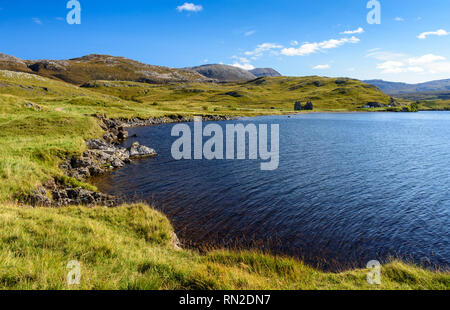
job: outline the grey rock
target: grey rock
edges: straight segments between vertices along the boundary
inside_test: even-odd
[[[123,161],[117,158],[113,160],[111,164],[114,168],[121,168],[125,165]]]
[[[51,201],[49,197],[47,195],[46,189],[42,187],[40,187],[36,190],[35,190],[29,198],[29,202],[34,206],[49,206],[51,205]]]
[[[128,149],[130,156],[130,158],[145,157],[147,157],[156,156],[157,154],[155,150],[151,148],[144,146],[141,145],[137,142],[136,142]]]
[[[37,111],[41,111],[42,109],[39,105],[29,102],[24,104],[26,105],[25,106],[30,109],[36,110]]]

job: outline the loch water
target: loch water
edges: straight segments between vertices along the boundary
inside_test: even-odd
[[[296,256],[315,266],[336,270],[354,267],[364,267],[369,260],[385,261],[393,257],[419,264],[449,269],[450,262],[450,112],[421,112],[415,113],[324,113],[246,118],[217,123],[224,127],[228,123],[280,124],[280,167],[274,171],[261,171],[259,160],[174,160],[171,155],[171,145],[178,138],[170,136],[173,124],[130,129],[130,135],[137,135],[124,143],[127,147],[135,141],[155,148],[159,157],[136,161],[126,167],[95,180],[101,190],[118,196],[147,201],[163,211],[171,220],[180,238],[187,244],[199,246],[256,247],[263,251]]]

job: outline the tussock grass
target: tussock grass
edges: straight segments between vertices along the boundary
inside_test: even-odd
[[[292,289],[296,290],[305,289],[448,289],[450,285],[450,273],[432,272],[394,261],[382,268],[382,285],[370,286],[366,280],[367,270],[357,270],[336,274],[321,272],[293,259],[272,256],[255,252],[215,251],[203,256],[192,250],[177,250],[173,245],[173,230],[168,220],[160,213],[143,204],[134,204],[111,209],[76,207],[57,209],[18,207],[13,205],[4,205],[0,207],[0,289]],[[80,261],[82,268],[81,285],[69,286],[66,281],[67,263],[72,260]]]

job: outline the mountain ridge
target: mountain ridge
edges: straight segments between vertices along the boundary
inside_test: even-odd
[[[156,84],[172,82],[210,82],[211,80],[196,72],[187,70],[145,64],[141,62],[123,57],[95,54],[64,60],[51,60],[47,59],[39,60],[25,60],[4,54],[0,54],[0,69],[12,71],[31,73],[46,77],[55,79],[77,85],[81,85],[92,80],[123,80]]]
[[[399,82],[393,82],[376,79],[372,80],[363,80],[364,83],[367,83],[378,87],[384,92],[391,95],[396,95],[412,93],[427,92],[450,91],[450,79],[435,80],[423,83],[411,84]]]
[[[219,64],[208,64],[204,65],[184,68],[187,70],[194,71],[208,78],[216,80],[220,82],[227,82],[248,81],[256,79],[257,77],[249,71],[233,66],[229,65]]]
[[[272,68],[257,68],[248,71],[250,72],[257,77],[277,77],[282,76],[280,73]]]

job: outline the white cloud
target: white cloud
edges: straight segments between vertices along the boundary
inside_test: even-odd
[[[246,36],[250,36],[256,33],[256,31],[252,30],[250,31],[248,31],[243,34]]]
[[[255,67],[249,63],[242,63],[234,62],[234,63],[230,65],[236,67],[246,70],[251,70],[255,69]]]
[[[32,18],[33,22],[39,25],[43,24],[42,23],[42,21],[38,18]]]
[[[404,20],[405,19],[401,17],[397,17],[393,19],[398,22],[403,22]]]
[[[265,43],[258,45],[253,51],[249,51],[245,52],[245,55],[248,56],[254,56],[258,57],[262,56],[264,52],[269,51],[275,49],[279,49],[283,48],[283,46],[278,44],[272,43]]]
[[[244,57],[233,56],[232,58],[236,60],[235,61],[231,66],[237,67],[246,70],[252,70],[256,68],[251,64],[249,59]]]
[[[288,56],[304,56],[317,52],[319,49],[318,43],[305,43],[298,48],[284,48],[281,52],[281,54]]]
[[[295,40],[294,40],[289,43],[293,46],[298,46],[299,44],[299,42]]]
[[[439,29],[441,30],[426,32],[424,32],[419,35],[418,36],[419,39],[426,39],[428,35],[429,36],[433,35],[438,36],[445,36],[450,35],[450,33],[443,29]]]
[[[177,10],[180,12],[186,11],[191,12],[199,12],[203,10],[203,6],[201,5],[197,5],[193,3],[187,3],[187,2],[182,5],[177,7]]]
[[[428,69],[431,74],[440,74],[438,73],[446,74],[446,75],[450,74],[450,62],[446,61],[448,62],[438,62],[428,65]]]
[[[406,66],[404,62],[398,61],[387,61],[377,65],[378,70],[379,69],[383,71],[381,72],[385,74],[394,73],[416,72],[415,73],[426,71],[423,68],[419,67],[410,66]]]
[[[404,64],[402,62],[394,61],[387,61],[383,63],[377,65],[377,69],[383,70],[381,71],[384,73],[398,73],[402,72]]]
[[[357,43],[361,40],[356,37],[352,36],[351,38],[335,39],[331,39],[323,42],[307,43],[302,44],[300,47],[296,48],[290,47],[292,48],[286,48],[282,49],[281,54],[288,56],[304,56],[312,54],[322,50],[336,48],[342,45],[349,43]]]
[[[364,33],[364,29],[361,27],[357,28],[359,29],[353,30],[352,30],[341,32],[341,34],[360,34]]]
[[[406,55],[384,52],[377,52],[384,56],[382,58],[377,54],[368,55],[378,60],[382,60],[384,62],[377,64],[377,69],[381,70],[382,74],[417,73],[428,74],[435,74],[439,73],[446,74],[450,74],[450,62],[445,57],[432,54],[427,54],[422,56],[412,57],[407,57]],[[386,57],[381,53],[386,53],[386,55],[390,55],[390,57]]]
[[[318,70],[322,70],[329,69],[330,67],[330,65],[328,64],[324,64],[326,65],[318,65],[313,67],[313,69]]]
[[[408,63],[411,65],[423,65],[433,63],[437,61],[442,61],[446,60],[446,58],[442,56],[439,56],[431,54],[427,54],[420,57],[416,57],[410,58],[408,59]]]
[[[379,48],[374,48],[376,49],[369,50],[367,54],[366,53],[366,57],[373,58],[377,59],[382,61],[395,60],[399,58],[405,57],[405,55],[400,53],[395,53],[384,51]]]

